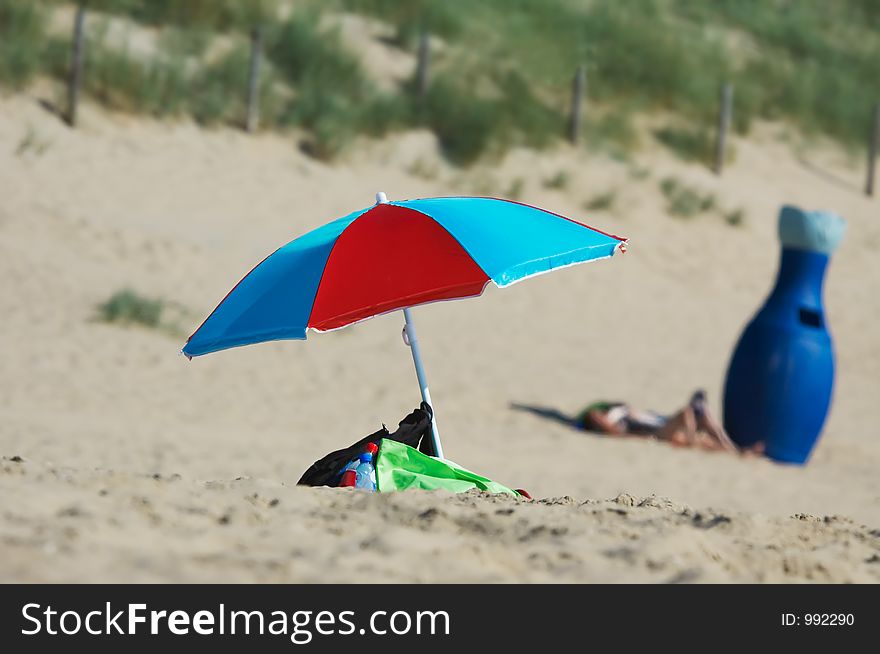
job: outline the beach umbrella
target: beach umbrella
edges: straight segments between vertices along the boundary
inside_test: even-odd
[[[335,330],[383,313],[403,309],[405,341],[410,347],[423,400],[433,406],[410,307],[431,302],[479,296],[491,281],[501,289],[530,277],[580,263],[606,258],[626,248],[626,239],[606,233],[560,215],[518,202],[492,198],[466,197],[431,198],[388,202],[384,193],[378,193],[375,205],[349,214],[293,240],[265,258],[234,287],[184,345],[183,353],[190,358],[229,348],[273,340],[304,339],[309,329],[319,332]],[[432,418],[432,440],[436,457],[444,458],[435,414]]]

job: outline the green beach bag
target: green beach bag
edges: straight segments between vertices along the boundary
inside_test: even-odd
[[[463,468],[453,462],[428,456],[405,444],[391,439],[381,439],[378,443],[379,448],[375,464],[378,492],[390,492],[411,489],[434,490],[445,490],[457,493],[474,489],[499,494],[520,495],[516,491]]]

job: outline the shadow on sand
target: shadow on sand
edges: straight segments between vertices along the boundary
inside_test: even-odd
[[[576,424],[577,416],[575,415],[570,416],[554,408],[517,403],[512,401],[509,406],[513,410],[527,412],[544,419],[568,426],[569,427],[580,430]]]

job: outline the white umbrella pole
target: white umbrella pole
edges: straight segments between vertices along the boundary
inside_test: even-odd
[[[415,328],[410,309],[404,308],[405,325],[404,329],[405,339],[411,350],[414,363],[423,401],[430,405],[432,410],[431,429],[431,434],[435,455],[439,458],[444,458],[442,447],[436,421],[436,414],[432,403]]]
[[[411,313],[409,308],[403,308],[405,320],[404,335],[404,342],[410,347],[414,363],[423,401],[429,405],[432,411],[431,426],[431,436],[436,457],[444,458],[435,416],[434,407],[431,399],[415,328]],[[376,195],[376,204],[383,204],[388,202],[386,194],[379,191]]]

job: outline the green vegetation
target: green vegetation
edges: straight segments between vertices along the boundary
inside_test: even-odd
[[[116,50],[105,45],[103,32],[87,39],[88,56],[87,70],[84,80],[84,91],[110,108],[151,114],[159,116],[177,115],[183,110],[187,95],[187,81],[183,74],[183,66],[171,56],[144,62],[126,50]]]
[[[41,63],[45,53],[44,33],[45,27],[45,10],[29,0],[3,0],[0,4],[0,84],[16,89],[22,87],[40,71]]]
[[[708,128],[686,128],[667,127],[654,131],[654,137],[683,160],[700,162],[708,165],[711,159],[714,143],[713,135]]]
[[[98,306],[98,316],[101,321],[109,323],[128,324],[137,324],[152,328],[160,327],[164,304],[162,300],[146,298],[129,289],[125,289],[116,292],[105,302]]]
[[[592,211],[609,211],[613,209],[616,203],[617,197],[616,191],[612,190],[595,195],[583,205],[585,210]]]
[[[635,180],[643,180],[648,178],[651,174],[651,168],[634,165],[629,168],[628,172],[631,178]]]
[[[41,156],[47,151],[51,144],[49,140],[40,135],[36,129],[31,125],[29,125],[25,134],[16,146],[15,153],[17,157],[23,157],[32,152],[35,156]]]
[[[544,180],[544,186],[549,189],[561,190],[567,188],[569,181],[569,176],[567,172],[563,170],[560,170],[553,176]]]
[[[631,104],[618,110],[609,111],[597,117],[588,117],[585,127],[586,136],[584,140],[592,147],[604,149],[619,159],[626,159],[626,153],[636,148],[639,143],[638,135],[633,124],[633,118],[635,111]]]
[[[295,98],[276,120],[282,124],[298,124],[310,129],[314,137],[308,146],[312,153],[321,158],[330,158],[339,153],[354,136],[361,133],[378,136],[404,121],[408,109],[401,98],[382,95],[376,91],[364,74],[355,56],[343,47],[337,34],[319,29],[317,13],[296,14],[271,32],[268,41],[267,54],[285,80],[296,89]]]
[[[737,227],[743,225],[745,221],[745,212],[741,207],[724,213],[723,218],[727,224],[733,227]]]
[[[476,159],[489,146],[491,133],[495,129],[494,108],[489,100],[478,97],[467,88],[454,82],[451,76],[439,76],[430,87],[426,99],[426,121],[437,136],[447,156],[453,161],[459,163],[468,163]]]
[[[675,178],[667,177],[661,181],[660,188],[667,201],[667,210],[673,217],[690,218],[713,209],[716,204],[715,196],[709,193],[703,193],[682,183]]]
[[[93,10],[123,15],[144,24],[154,26],[175,26],[214,31],[230,31],[236,29],[250,29],[255,22],[269,19],[276,14],[280,4],[278,0],[85,0],[89,8]],[[52,0],[56,5],[61,2]]]
[[[875,0],[642,0],[635,2],[549,0],[299,0],[89,0],[86,94],[114,108],[160,116],[188,115],[205,124],[242,121],[249,32],[258,23],[266,28],[266,57],[261,93],[261,124],[266,128],[303,127],[308,133],[308,148],[318,156],[333,157],[359,134],[378,135],[419,124],[434,131],[450,161],[465,164],[520,144],[541,148],[563,136],[572,73],[583,62],[588,70],[588,99],[583,138],[586,147],[608,149],[619,158],[638,145],[632,117],[655,108],[674,115],[674,125],[656,132],[657,139],[688,160],[708,161],[721,83],[734,84],[734,127],[743,134],[757,118],[789,120],[808,133],[823,133],[850,145],[861,145],[877,98],[875,64],[880,58],[880,4]],[[414,53],[422,28],[444,43],[432,56],[429,91],[423,105],[415,107],[411,82],[381,93],[339,36],[328,30],[322,17],[344,11],[372,17],[391,27],[391,43]],[[40,73],[62,78],[67,70],[70,34],[47,34],[47,13],[62,0],[1,0],[0,5],[0,86],[19,89]],[[159,53],[151,57],[134,54],[100,34],[101,16],[118,15],[159,30]],[[214,57],[218,34],[233,45]]]
[[[446,155],[453,163],[470,164],[488,150],[502,151],[514,145],[523,144],[538,148],[548,145],[558,133],[562,118],[539,101],[520,74],[509,71],[498,77],[467,81],[451,73],[441,73],[435,76],[428,92],[421,121],[435,132]],[[475,88],[488,88],[494,92],[482,94],[475,92]]]
[[[582,61],[587,62],[590,102],[642,110],[659,107],[711,127],[714,123],[720,85],[727,80],[734,84],[734,120],[736,129],[744,133],[755,118],[790,119],[806,130],[825,133],[852,145],[862,142],[876,98],[875,63],[880,55],[880,4],[873,0],[716,0],[643,0],[639,2],[592,2],[508,0],[424,0],[404,3],[391,0],[348,0],[340,3],[351,10],[369,13],[413,33],[420,10],[433,31],[457,46],[448,63],[457,69],[481,66],[519,70],[535,92],[551,101],[547,106],[564,106],[574,68]]]
[[[177,338],[187,335],[182,325],[189,325],[196,316],[180,303],[144,296],[133,290],[126,288],[114,293],[109,299],[97,306],[96,320],[110,324],[127,325],[136,325],[158,330],[170,336]]]
[[[685,219],[690,219],[703,214],[714,212],[721,216],[727,225],[734,227],[742,226],[745,221],[745,213],[743,209],[725,210],[718,203],[714,194],[691,187],[672,177],[666,177],[660,183],[660,188],[667,201],[667,212],[673,217]]]

